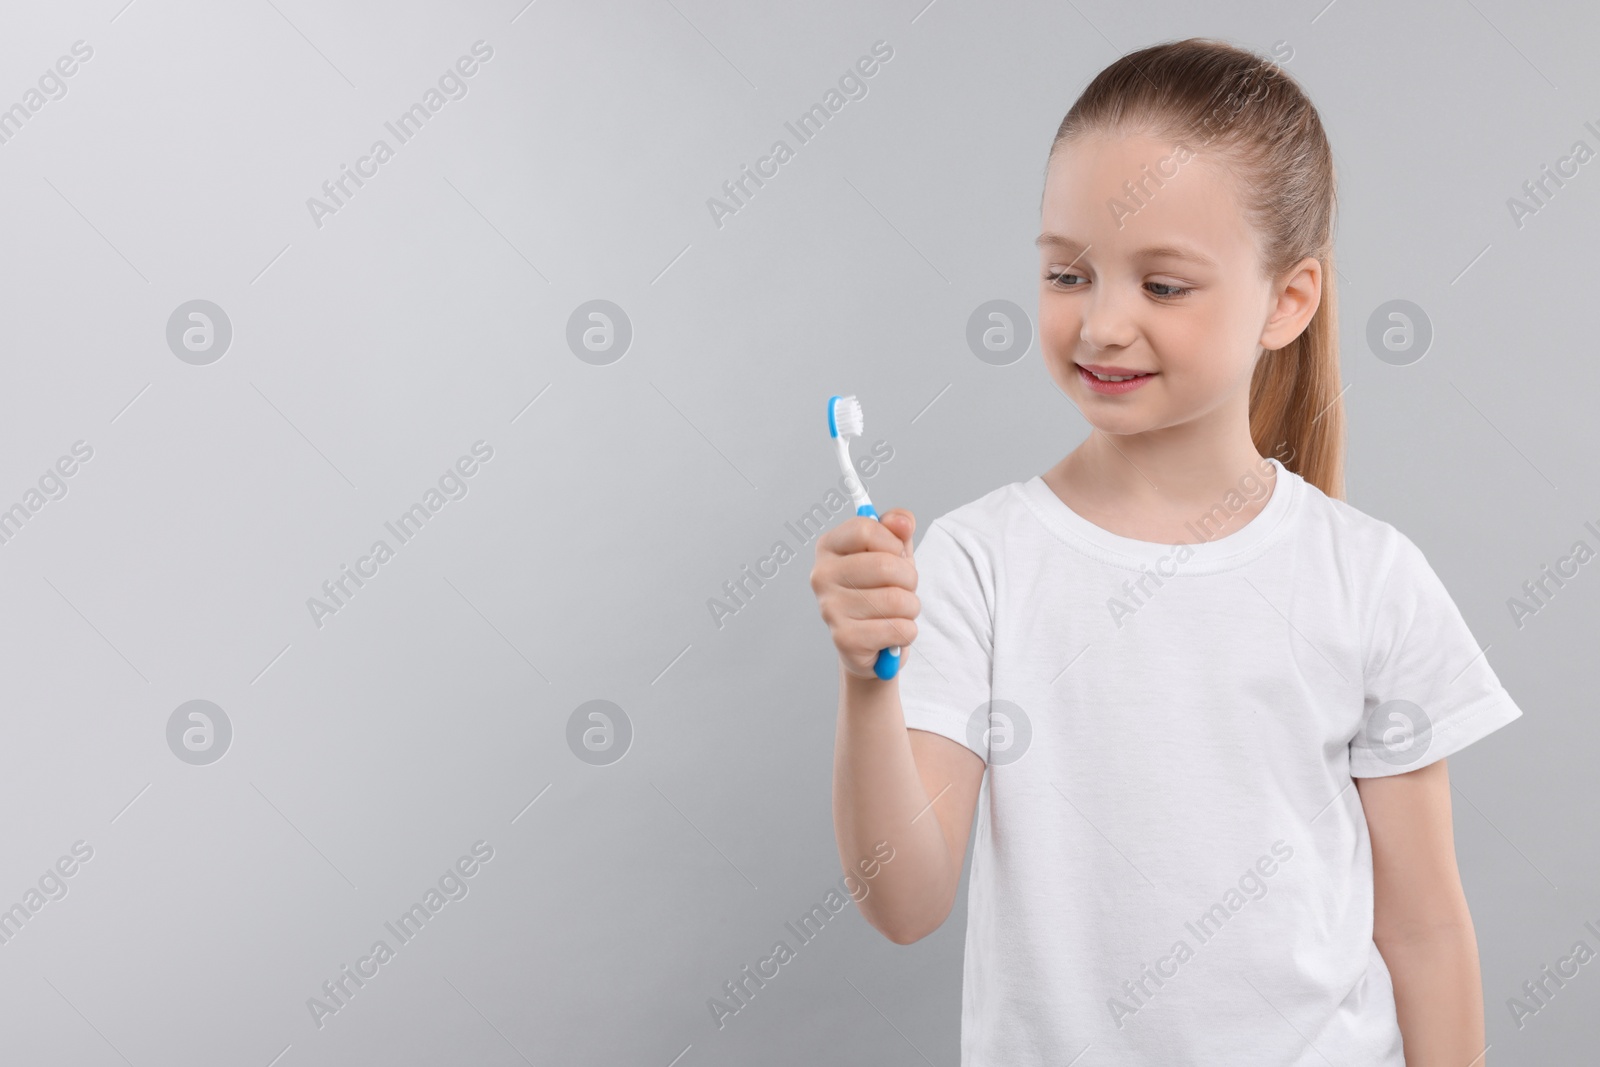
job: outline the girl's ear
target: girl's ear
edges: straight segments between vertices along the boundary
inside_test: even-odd
[[[1322,267],[1320,261],[1314,257],[1307,257],[1288,270],[1285,277],[1275,285],[1276,300],[1274,309],[1266,323],[1259,341],[1265,350],[1271,351],[1283,348],[1300,336],[1320,305],[1321,293]]]

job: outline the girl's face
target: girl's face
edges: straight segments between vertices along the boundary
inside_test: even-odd
[[[1137,135],[1088,136],[1061,145],[1049,164],[1042,206],[1040,344],[1051,376],[1093,426],[1107,433],[1132,434],[1204,419],[1231,433],[1241,416],[1248,427],[1248,387],[1261,348],[1278,348],[1296,337],[1316,306],[1280,322],[1282,300],[1271,281],[1264,277],[1255,238],[1235,199],[1232,176],[1211,159],[1172,144]],[[1134,384],[1096,388],[1089,381],[1084,363],[1151,375]]]

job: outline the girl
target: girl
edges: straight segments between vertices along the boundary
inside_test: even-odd
[[[1003,486],[934,520],[913,554],[914,516],[902,509],[846,521],[819,539],[811,583],[842,662],[833,801],[840,860],[851,870],[885,840],[895,851],[860,910],[891,941],[908,945],[940,927],[953,906],[975,812],[961,1024],[962,1067],[1260,1065],[1483,1067],[1484,1025],[1474,932],[1455,863],[1446,757],[1520,716],[1429,563],[1406,535],[1342,501],[1342,411],[1333,284],[1334,165],[1318,113],[1294,81],[1268,60],[1219,42],[1193,38],[1125,55],[1097,76],[1062,121],[1048,157],[1042,207],[1039,335],[1048,372],[1093,428],[1079,446],[1044,474]],[[907,648],[897,679],[874,677],[878,649]]]

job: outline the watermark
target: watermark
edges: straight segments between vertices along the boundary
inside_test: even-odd
[[[1506,998],[1507,1007],[1518,1030],[1524,1029],[1528,1018],[1536,1015],[1547,1007],[1561,989],[1580,973],[1580,968],[1596,957],[1596,952],[1586,939],[1580,939],[1572,947],[1569,953],[1556,959],[1553,973],[1550,965],[1542,966],[1539,979],[1525,981],[1521,987],[1525,1000],[1514,996]],[[1584,928],[1600,942],[1600,930],[1593,921],[1585,921]]]
[[[894,49],[881,39],[873,43],[870,55],[862,57],[838,79],[837,88],[830,88],[818,103],[814,104],[792,122],[786,121],[783,125],[800,146],[809,143],[848,102],[862,99],[869,93],[867,81],[880,71],[879,63],[887,63],[894,55]],[[716,230],[722,229],[727,218],[737,214],[768,181],[778,174],[782,166],[795,157],[797,151],[784,138],[777,138],[766,154],[755,160],[754,167],[742,165],[738,176],[722,183],[722,197],[707,197],[706,206]]]
[[[1431,346],[1433,331],[1431,319],[1419,305],[1404,299],[1392,299],[1376,307],[1368,318],[1365,337],[1370,351],[1385,363],[1396,366],[1406,366],[1416,363],[1426,355]]]
[[[353,168],[341,163],[338,176],[322,184],[322,197],[313,196],[306,199],[306,206],[316,230],[322,229],[325,217],[337,214],[368,181],[377,175],[381,166],[395,157],[398,147],[406,144],[450,101],[463,99],[469,92],[468,80],[478,73],[480,63],[487,63],[494,54],[494,48],[481,39],[471,45],[471,56],[461,56],[437,78],[437,87],[429,86],[418,101],[383,125],[396,141],[395,147],[383,138],[375,139],[366,154],[357,159]]]
[[[617,362],[625,355],[631,345],[633,330],[630,317],[619,305],[604,299],[595,299],[586,302],[575,309],[569,317],[566,327],[566,336],[569,348],[580,360],[591,365],[602,366]]]
[[[170,715],[165,729],[169,748],[181,761],[192,765],[208,765],[220,759],[230,747],[233,733],[230,719],[222,708],[209,700],[195,699],[180,705]]]
[[[1245,108],[1266,97],[1270,85],[1283,75],[1277,60],[1288,61],[1293,55],[1293,49],[1285,39],[1274,43],[1272,50],[1275,61],[1239,72],[1199,125],[1202,135],[1197,141],[1197,147],[1204,147],[1226,134]]]
[[[995,699],[980,704],[969,717],[967,731],[969,746],[986,751],[985,765],[990,766],[1003,766],[1018,762],[1030,746],[1032,738],[1031,720],[1020,706],[1007,700]]]
[[[1271,845],[1271,855],[1264,854],[1238,878],[1236,887],[1231,887],[1194,921],[1185,922],[1184,927],[1200,946],[1210,943],[1249,902],[1259,902],[1269,891],[1267,880],[1295,853],[1292,847],[1280,838]],[[1138,976],[1122,982],[1119,994],[1108,997],[1107,1008],[1114,1026],[1121,1030],[1126,1021],[1148,1005],[1166,984],[1177,976],[1182,966],[1196,956],[1196,949],[1187,938],[1179,937],[1169,950],[1150,964],[1142,964]]]
[[[1597,151],[1585,140],[1580,138],[1574,141],[1567,154],[1557,158],[1553,170],[1550,164],[1541,164],[1539,176],[1524,182],[1521,187],[1522,197],[1512,196],[1507,198],[1506,205],[1514,226],[1518,231],[1523,228],[1527,217],[1535,215],[1550,204],[1557,192],[1565,187],[1566,183],[1563,178],[1570,180],[1578,175],[1581,167],[1595,157]],[[1583,128],[1600,141],[1600,130],[1593,120],[1586,120]]]
[[[837,888],[830,886],[821,904],[816,904],[796,921],[786,921],[784,926],[802,947],[816,938],[831,920],[847,907],[846,897],[858,905],[871,892],[869,883],[895,856],[895,850],[883,839],[873,845],[873,855],[856,863],[862,876],[847,872],[838,879]],[[712,997],[707,999],[707,1008],[718,1030],[723,1029],[730,1018],[749,1006],[756,994],[781,973],[781,967],[796,958],[798,951],[781,938],[774,942],[769,954],[756,962],[754,973],[750,965],[744,965],[737,978],[724,983],[723,990],[727,1000]]]
[[[756,559],[753,567],[747,563],[736,576],[722,583],[723,597],[707,597],[706,606],[716,629],[722,630],[725,619],[744,610],[768,581],[777,577],[783,565],[796,557],[799,553],[784,537],[774,541],[767,554]],[[827,528],[840,512],[847,509],[854,515],[854,507],[849,477],[840,475],[836,488],[830,488],[821,502],[814,504],[793,521],[785,521],[784,528],[803,547]],[[873,478],[883,464],[893,460],[893,447],[884,439],[878,439],[868,452],[852,459],[862,479]]]
[[[1363,723],[1361,747],[1383,762],[1395,766],[1410,766],[1423,758],[1431,746],[1433,728],[1431,717],[1418,705],[1405,699],[1393,699],[1379,703]]]
[[[1557,591],[1566,585],[1566,581],[1576,577],[1580,567],[1595,557],[1596,549],[1586,540],[1581,538],[1573,542],[1567,555],[1558,558],[1553,565],[1548,564],[1541,566],[1541,577],[1523,582],[1522,589],[1525,599],[1510,596],[1506,603],[1516,629],[1521,630],[1528,619],[1547,606]],[[1585,521],[1584,528],[1600,542],[1600,531],[1593,521]]]
[[[578,759],[593,766],[606,766],[619,761],[629,750],[634,734],[630,716],[618,705],[606,699],[593,699],[579,705],[567,719],[566,736],[569,748]]]
[[[66,97],[69,88],[65,79],[73,77],[77,72],[81,63],[85,63],[95,54],[92,47],[81,39],[71,44],[70,55],[62,55],[37,78],[37,88],[31,87],[24,92],[20,101],[0,111],[0,144],[7,144],[20,132],[24,125],[48,103]]]
[[[19,902],[0,912],[0,945],[8,944],[21,930],[47,903],[65,898],[69,891],[68,880],[77,873],[81,864],[86,863],[94,856],[94,849],[85,841],[80,839],[72,844],[69,854],[62,854],[37,880],[37,887],[30,887],[22,896]]]
[[[325,618],[336,614],[349,603],[355,593],[379,573],[381,566],[396,556],[398,547],[409,543],[430,519],[441,511],[448,501],[463,499],[469,492],[468,480],[480,471],[480,463],[487,463],[494,455],[493,446],[481,439],[471,445],[471,455],[463,455],[437,479],[437,488],[429,487],[419,501],[403,512],[393,521],[385,521],[384,526],[397,542],[393,548],[383,537],[375,540],[366,554],[356,559],[354,567],[342,564],[339,576],[321,584],[325,599],[314,596],[307,598],[306,605],[315,627],[322,630]]]
[[[375,939],[367,955],[357,958],[354,965],[344,964],[333,978],[323,982],[320,996],[307,997],[306,1006],[317,1029],[322,1029],[328,1016],[335,1015],[349,1005],[355,994],[380,973],[380,968],[396,957],[399,948],[409,944],[448,903],[465,899],[470,891],[470,881],[494,856],[494,848],[486,841],[480,839],[473,844],[469,854],[462,856],[437,879],[436,886],[430,885],[420,900],[393,920],[383,924],[396,943],[392,947],[386,938]]]
[[[1150,602],[1168,580],[1181,573],[1182,564],[1186,563],[1195,555],[1196,547],[1211,540],[1211,535],[1227,527],[1233,517],[1271,492],[1282,491],[1281,487],[1269,486],[1261,476],[1272,469],[1271,462],[1263,457],[1260,463],[1240,477],[1219,502],[1206,509],[1201,515],[1185,524],[1186,531],[1194,535],[1194,541],[1172,545],[1174,551],[1140,567],[1140,577],[1123,581],[1119,594],[1107,597],[1106,608],[1115,628],[1121,629],[1125,622]],[[1286,463],[1293,455],[1293,448],[1285,443],[1280,445],[1276,454],[1280,463]]]
[[[170,349],[181,361],[198,366],[208,365],[220,359],[231,345],[232,333],[231,320],[220,306],[208,300],[196,299],[183,303],[171,313],[166,326],[166,338]]]
[[[1181,140],[1174,151],[1157,159],[1154,174],[1149,163],[1141,164],[1142,176],[1136,185],[1133,179],[1124,180],[1122,187],[1124,198],[1110,197],[1105,206],[1119,230],[1124,228],[1128,219],[1134,216],[1155,199],[1157,192],[1176,177],[1181,167],[1199,156],[1199,151]],[[1169,163],[1172,168],[1169,174],[1165,168]]]
[[[992,366],[1006,366],[1016,363],[1030,351],[1034,336],[1032,320],[1019,305],[1004,299],[994,299],[981,304],[973,310],[966,323],[966,337],[969,348],[979,360]]]
[[[68,494],[69,488],[67,480],[76,474],[81,463],[86,463],[94,456],[94,449],[84,440],[80,439],[71,446],[70,455],[63,455],[37,479],[37,487],[28,487],[18,502],[0,511],[0,546],[8,544],[21,530],[47,503],[64,498]]]
[[[1246,107],[1264,97],[1271,82],[1280,76],[1280,68],[1272,63],[1264,67],[1239,72],[1227,86],[1218,90],[1220,97],[1197,125],[1198,137],[1177,142],[1174,151],[1157,159],[1153,174],[1149,163],[1141,165],[1142,178],[1124,181],[1122,188],[1126,199],[1112,198],[1107,201],[1107,208],[1118,229],[1123,229],[1127,221],[1154,200],[1158,191],[1177,176],[1181,167],[1201,155],[1201,151],[1226,133]],[[1273,47],[1273,55],[1285,61],[1294,54],[1287,41],[1277,41]]]

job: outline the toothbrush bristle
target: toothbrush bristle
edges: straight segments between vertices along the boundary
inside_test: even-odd
[[[864,432],[864,416],[860,403],[854,395],[840,397],[835,406],[834,417],[839,436],[844,437],[861,436]]]

